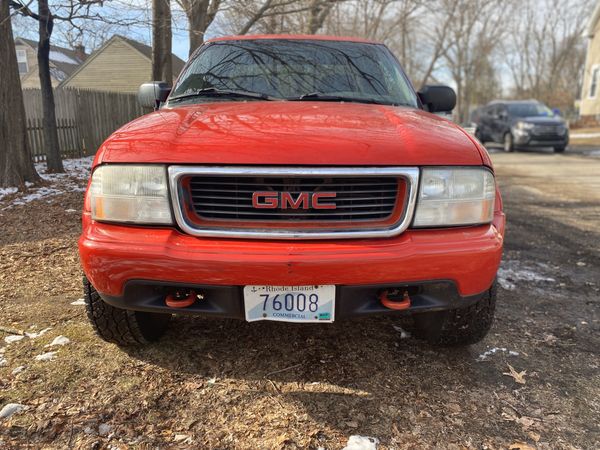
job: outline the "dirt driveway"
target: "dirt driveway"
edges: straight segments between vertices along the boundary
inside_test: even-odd
[[[0,202],[0,334],[0,408],[8,403],[22,404],[23,410],[0,422],[0,448],[332,448],[344,448],[350,436],[367,436],[379,440],[379,448],[491,448],[600,448],[600,159],[590,154],[494,153],[509,222],[496,323],[484,342],[463,350],[435,349],[405,334],[395,319],[384,317],[320,327],[177,318],[165,340],[148,348],[124,351],[96,339],[80,305],[80,272],[76,250],[81,202],[81,192],[58,194],[8,208],[11,195]],[[6,344],[7,330],[27,331],[30,337]],[[45,347],[60,335],[71,340],[66,345]]]

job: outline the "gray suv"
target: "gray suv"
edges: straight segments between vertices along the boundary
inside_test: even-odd
[[[567,123],[541,102],[531,100],[527,101],[494,101],[476,111],[473,118],[476,125],[475,135],[482,142],[494,142],[503,144],[504,150],[509,152],[519,148],[542,147],[553,147],[555,152],[564,152],[568,144],[569,136]]]

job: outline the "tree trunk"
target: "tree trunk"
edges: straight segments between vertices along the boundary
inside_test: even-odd
[[[189,56],[199,47],[204,43],[204,35],[207,27],[206,20],[206,10],[199,7],[202,6],[202,2],[196,2],[193,4],[192,8],[186,11],[189,23]]]
[[[152,59],[152,81],[164,81],[170,84],[173,82],[172,59],[172,42],[171,19],[170,0],[153,0],[153,28]]]
[[[0,113],[0,187],[20,186],[27,182],[37,182],[39,178],[32,161],[27,137],[26,120],[17,62],[15,47],[9,15],[9,0],[0,0],[0,62]]]
[[[320,1],[322,0],[312,0],[310,11],[308,27],[308,34],[316,34],[323,25],[326,18],[334,5],[334,1],[324,2]]]
[[[39,39],[37,55],[43,110],[43,127],[44,143],[47,159],[47,168],[50,173],[64,172],[60,151],[55,112],[55,106],[49,62],[50,44],[50,40],[53,29],[53,18],[48,6],[48,0],[38,0],[39,16]]]

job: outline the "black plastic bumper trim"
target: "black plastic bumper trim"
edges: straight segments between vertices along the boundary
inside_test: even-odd
[[[445,280],[412,283],[403,282],[368,285],[339,285],[336,289],[336,319],[340,319],[379,314],[410,314],[422,312],[455,309],[471,305],[482,299],[488,290],[473,296],[460,296],[454,282]],[[101,298],[107,303],[118,308],[139,311],[173,314],[198,315],[246,320],[243,301],[243,286],[223,286],[162,282],[142,280],[132,280],[126,283],[123,296],[117,297],[100,293]],[[386,308],[380,303],[378,294],[383,290],[391,288],[408,289],[411,294],[411,308],[401,311],[397,311]],[[203,295],[203,299],[186,308],[170,308],[164,302],[167,293],[179,288],[191,289]]]

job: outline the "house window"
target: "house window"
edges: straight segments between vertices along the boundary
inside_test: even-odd
[[[592,68],[591,79],[589,95],[589,98],[596,98],[597,91],[598,87],[598,79],[600,70],[600,66],[595,66]]]
[[[18,50],[16,51],[18,66],[19,72],[20,74],[24,74],[28,72],[27,55],[25,50]]]

